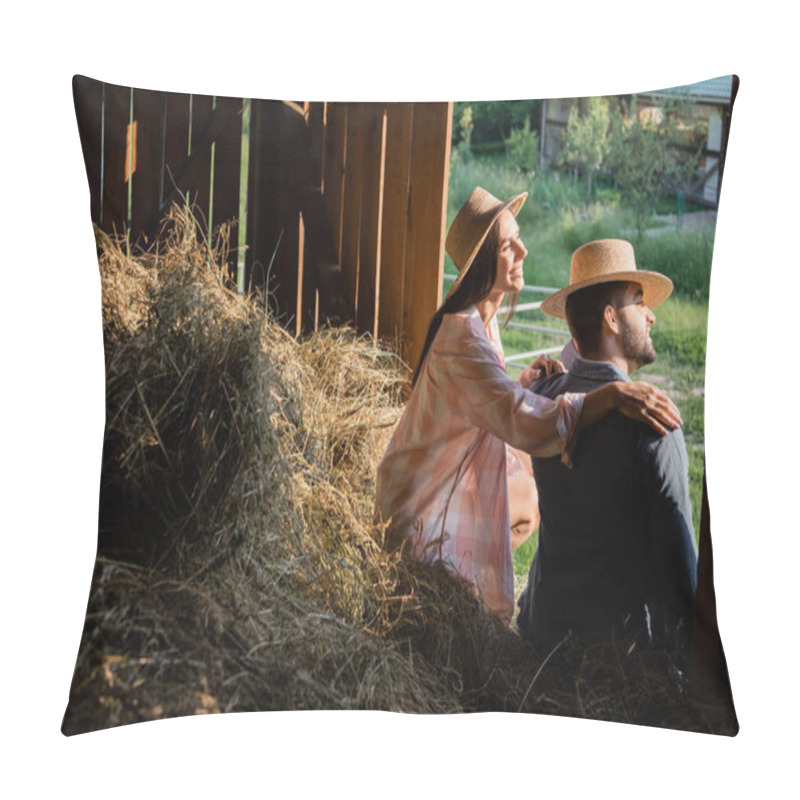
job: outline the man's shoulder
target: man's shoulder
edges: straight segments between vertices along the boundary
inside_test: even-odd
[[[612,412],[594,424],[592,428],[615,431],[615,437],[621,436],[638,449],[642,461],[655,463],[685,457],[686,447],[682,431],[680,427],[662,436],[645,423],[630,418],[616,411]],[[602,387],[613,381],[589,379],[566,372],[551,375],[534,382],[529,388],[535,393],[552,399],[567,392],[578,392],[585,393]],[[594,439],[593,435],[586,436],[591,428],[588,428],[579,439]]]
[[[552,399],[562,394],[569,392],[585,392],[588,390],[582,386],[585,382],[575,377],[568,372],[556,373],[539,379],[530,386],[531,391],[535,393]],[[600,384],[591,387],[594,388],[600,388]]]
[[[682,428],[678,428],[669,431],[662,436],[647,426],[639,424],[643,430],[639,432],[638,440],[641,455],[644,460],[663,466],[675,461],[682,463],[689,460]]]
[[[601,388],[611,382],[613,378],[601,379],[579,375],[573,372],[562,372],[541,378],[533,383],[529,389],[535,393],[552,399],[567,392],[580,393],[586,393]]]

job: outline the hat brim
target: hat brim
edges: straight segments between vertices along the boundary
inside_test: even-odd
[[[620,281],[639,284],[642,286],[644,303],[650,308],[654,308],[668,298],[674,289],[673,281],[660,273],[644,270],[621,270],[614,273],[607,273],[588,279],[555,292],[543,300],[540,307],[542,312],[552,317],[566,319],[566,314],[565,310],[567,298],[576,291],[600,284]]]
[[[476,256],[486,239],[492,227],[503,212],[508,209],[516,217],[518,213],[528,196],[528,192],[522,192],[497,207],[485,231],[475,246],[453,282],[446,296],[445,300],[457,289],[470,267]]]

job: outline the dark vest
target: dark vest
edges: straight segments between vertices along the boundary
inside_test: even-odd
[[[519,602],[518,628],[537,650],[549,651],[570,631],[586,643],[610,640],[613,631],[643,642],[657,642],[682,659],[687,650],[696,580],[696,553],[688,488],[688,458],[680,429],[661,438],[648,427],[614,412],[580,433],[570,470],[557,458],[533,458],[541,515],[538,549],[530,571],[528,585]],[[533,390],[551,399],[565,392],[588,392],[614,380],[629,380],[613,364],[577,359],[570,372],[542,380]]]

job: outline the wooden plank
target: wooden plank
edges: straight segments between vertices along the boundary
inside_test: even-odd
[[[327,106],[324,142],[322,192],[328,214],[331,235],[337,263],[341,265],[342,220],[346,161],[348,105],[340,103],[334,103]]]
[[[301,202],[301,209],[299,231],[299,289],[302,299],[302,305],[299,316],[302,331],[307,333],[316,330],[318,326],[319,287],[319,270],[314,262],[315,255],[314,250],[308,241],[307,232],[308,221],[304,209],[308,207],[308,203]],[[327,234],[327,230],[321,233]],[[318,247],[316,253],[320,252]]]
[[[231,279],[235,280],[238,228],[236,224],[239,216],[242,120],[242,98],[217,97],[215,115],[219,115],[219,122],[214,124],[217,131],[214,142],[213,225],[214,230],[218,231],[222,224],[233,223],[230,228],[229,252],[227,260],[228,270]]]
[[[288,193],[282,190],[280,197],[281,205],[280,219],[281,235],[281,244],[271,276],[270,289],[273,295],[278,312],[278,318],[293,335],[298,336],[302,329],[302,288],[301,284],[303,269],[302,250],[299,212],[292,209],[291,199]]]
[[[181,184],[182,173],[189,154],[188,145],[190,118],[190,95],[181,93],[167,93],[166,104],[164,173],[162,179],[162,191],[160,201],[159,218],[168,211],[168,207],[172,201],[180,202],[179,193],[186,193],[186,187]]]
[[[306,234],[305,221],[301,210],[298,214],[297,265],[298,284],[296,314],[297,323],[296,328],[296,335],[316,330],[316,315],[317,289],[314,272],[306,262]]]
[[[343,274],[338,263],[338,258],[331,240],[328,224],[328,216],[323,197],[317,188],[301,188],[300,202],[306,234],[305,245],[306,275],[311,275],[318,295],[314,298],[314,307],[319,303],[319,311],[323,319],[339,324],[352,317],[350,310],[352,304],[345,301]],[[304,284],[304,298],[311,299],[308,280]],[[310,304],[307,316],[304,309],[304,319],[310,323]]]
[[[324,182],[324,148],[327,107],[326,102],[308,102],[304,104],[307,133],[307,153],[305,185],[301,189],[301,210],[300,231],[302,274],[299,282],[302,299],[301,324],[303,332],[312,332],[318,328],[319,299],[321,274],[323,270],[338,269],[338,264],[331,251],[327,225],[323,228],[319,227],[316,232],[317,242],[313,241],[314,230],[309,233],[309,227],[315,222],[313,212],[321,208],[321,198]],[[328,221],[319,219],[320,224]]]
[[[305,117],[295,104],[283,103],[279,123],[279,145],[277,171],[278,183],[275,190],[280,228],[282,232],[282,242],[272,275],[272,287],[281,320],[294,335],[299,335],[302,325],[302,297],[301,280],[302,274],[299,213],[300,205],[300,186],[303,181],[307,159],[307,133]]]
[[[281,217],[290,241],[285,269],[282,264],[281,278],[287,311],[291,322],[289,329],[296,335],[314,329],[316,306],[316,291],[318,287],[318,273],[311,250],[307,245],[307,228],[313,208],[312,199],[319,196],[321,177],[322,147],[322,122],[317,104],[301,104],[285,103],[281,158]],[[309,125],[317,126],[316,135],[309,129]],[[316,259],[320,252],[317,247]]]
[[[313,102],[306,104],[306,121],[308,133],[309,157],[307,168],[309,181],[322,192],[324,171],[324,146],[327,106],[326,102]]]
[[[364,104],[349,104],[347,126],[347,145],[346,150],[342,218],[341,267],[345,292],[345,301],[348,305],[347,320],[355,321],[357,313],[357,295],[359,271],[359,259],[362,189],[362,178],[364,165],[363,150],[365,119]]]
[[[103,83],[77,74],[73,79],[73,96],[79,133],[90,193],[90,215],[93,223],[100,225],[101,193],[103,102]]]
[[[262,116],[266,113],[261,104],[270,102],[253,99],[251,103],[250,134],[250,148],[248,174],[247,234],[245,256],[245,293],[256,293],[264,287],[265,274],[260,267],[256,254],[262,234],[263,205],[265,201],[262,174],[264,167],[263,163],[264,139],[265,135]]]
[[[294,333],[314,328],[320,304],[328,317],[342,321],[352,317],[352,302],[345,304],[340,297],[342,280],[329,230],[328,219],[319,184],[322,170],[321,137],[315,137],[308,127],[314,118],[314,103],[304,108],[295,104],[254,101],[252,107],[248,223],[248,285],[263,287],[267,267],[275,250],[275,261],[270,276],[271,308]],[[280,236],[280,246],[274,250]]]
[[[145,248],[157,232],[157,225],[152,221],[157,214],[159,203],[159,193],[163,163],[163,151],[164,93],[147,90],[133,89],[133,117],[137,127],[136,146],[136,167],[132,180],[131,241],[136,241]]]
[[[409,183],[409,203],[403,317],[403,328],[407,337],[404,358],[413,368],[419,359],[430,319],[440,304],[443,272],[447,188],[449,172],[452,103],[419,103],[414,105]]]
[[[398,352],[402,352],[401,335],[403,328],[403,304],[408,208],[409,177],[413,115],[413,105],[409,103],[394,103],[387,106],[386,155],[384,189],[384,200],[381,243],[380,300],[378,319],[378,335],[389,342]]]
[[[358,331],[368,333],[376,339],[378,324],[381,241],[386,147],[386,104],[369,103],[364,105],[363,114],[364,124],[362,157],[363,161],[360,235],[359,250],[359,271],[356,325]]]
[[[193,110],[195,105],[194,98],[188,95],[171,94],[168,102],[167,127],[176,126],[176,133],[168,129],[165,144],[165,173],[163,185],[164,189],[159,216],[164,215],[173,201],[183,205],[187,197],[196,207],[199,219],[207,223],[208,203],[204,207],[197,203],[198,193],[197,187],[210,187],[211,146],[215,139],[224,135],[226,119],[223,109],[213,109],[206,119],[195,124],[197,115]],[[191,145],[191,154],[186,153]]]
[[[195,206],[195,214],[198,220],[203,223],[203,227],[207,229],[209,209],[211,162],[211,150],[210,143],[213,138],[208,136],[211,127],[213,98],[207,95],[192,95],[191,106],[191,155],[194,168],[189,177],[186,188],[190,196],[191,203]]]
[[[119,234],[123,233],[127,225],[128,197],[127,186],[124,179],[126,147],[126,134],[130,118],[130,88],[111,84],[104,84],[104,137],[102,206],[101,213],[103,230],[111,233],[115,231]]]
[[[280,138],[282,111],[280,101],[253,100],[251,104],[250,159],[248,182],[247,246],[246,257],[246,291],[263,294],[267,287],[267,275],[272,257],[279,252],[281,246],[277,195],[279,188],[278,176],[280,153]],[[274,302],[267,298],[273,310],[278,312]]]

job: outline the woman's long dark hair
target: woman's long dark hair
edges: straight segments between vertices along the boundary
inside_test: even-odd
[[[464,277],[454,292],[444,302],[435,313],[430,323],[422,351],[412,381],[412,387],[416,384],[427,355],[445,314],[458,312],[485,299],[490,294],[496,279],[498,252],[499,248],[498,219],[492,227]],[[503,326],[507,325],[513,315],[518,300],[518,292],[513,292],[508,307]]]

